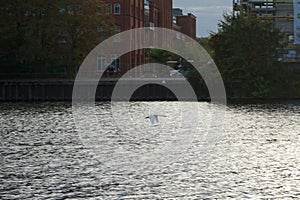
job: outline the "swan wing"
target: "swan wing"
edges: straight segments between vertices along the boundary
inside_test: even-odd
[[[151,124],[154,124],[156,120],[156,117],[153,115],[149,116],[149,117]]]

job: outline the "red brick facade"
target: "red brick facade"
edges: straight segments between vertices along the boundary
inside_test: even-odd
[[[196,39],[196,18],[193,14],[189,13],[188,14],[188,15],[177,16],[176,19],[176,25],[180,27],[180,32],[184,33],[185,34],[194,39]]]
[[[173,28],[173,16],[172,12],[173,6],[173,0],[103,0],[108,6],[109,11],[114,17],[114,22],[116,26],[118,31],[122,32],[128,30],[136,28],[147,27],[161,27],[171,29]],[[138,50],[122,56],[117,63],[115,61],[112,65],[116,72],[123,73],[134,67],[145,63],[145,54],[143,50]],[[197,37],[196,36],[196,18],[192,15],[184,16],[178,18],[177,24],[178,30],[188,35],[193,38]],[[117,54],[111,55],[106,55],[105,62],[113,62]],[[161,41],[164,38],[170,36],[161,36]]]
[[[172,21],[173,17],[172,14],[173,4],[173,0],[151,0],[151,6],[156,7],[157,7],[158,11],[158,21],[155,25],[158,27],[169,28],[167,29],[172,29]]]
[[[145,21],[144,5],[144,1],[140,0],[103,0],[108,6],[109,11],[114,17],[114,22],[117,28],[117,32],[121,32],[132,29],[137,28],[144,27]],[[136,50],[138,51],[131,52],[121,56],[118,62],[118,66],[112,66],[115,68],[115,72],[119,72],[123,73],[130,69],[134,66],[137,66],[145,62],[145,58],[143,50]],[[106,55],[106,62],[113,62],[114,56]],[[118,56],[118,53],[114,54]]]

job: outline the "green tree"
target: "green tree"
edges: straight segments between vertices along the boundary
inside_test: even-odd
[[[101,34],[110,35],[114,32],[113,18],[107,11],[106,5],[100,0],[54,0],[50,1],[44,0],[20,0],[8,1],[0,0],[1,4],[0,25],[1,25],[0,34],[0,56],[1,72],[47,72],[47,70],[55,71],[58,66],[66,66],[68,77],[72,77],[82,60],[93,47],[99,43]],[[99,27],[105,27],[104,32],[99,32]]]
[[[161,63],[165,64],[166,62],[170,60],[174,60],[178,61],[180,60],[180,56],[177,55],[177,54],[167,51],[159,49],[147,49],[146,52],[147,58],[149,62],[157,63]]]
[[[209,43],[214,52],[213,56],[216,63],[221,72],[229,96],[246,97],[263,97],[269,95],[270,83],[272,78],[270,75],[274,66],[276,65],[276,55],[277,49],[281,46],[282,34],[272,21],[262,20],[252,16],[246,17],[239,15],[225,15],[223,20],[219,25],[219,31],[211,36]]]
[[[209,56],[213,56],[214,54],[213,50],[209,44],[209,39],[211,38],[207,37],[201,37],[203,38],[198,38],[197,40],[202,47],[211,55]]]
[[[65,47],[60,49],[64,56],[65,54],[64,60],[67,65],[68,72],[69,76],[72,76],[79,66],[81,62],[90,50],[97,45],[102,37],[101,36],[99,30],[101,29],[105,30],[101,34],[112,35],[115,31],[115,27],[113,23],[113,18],[109,13],[105,11],[106,5],[98,0],[59,0],[56,6],[58,7],[58,14],[57,19],[55,24],[60,31],[59,33],[63,43],[66,43],[63,45],[59,45]]]

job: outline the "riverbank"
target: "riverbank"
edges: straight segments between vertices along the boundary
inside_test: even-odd
[[[74,80],[55,79],[51,80],[0,80],[0,101],[4,102],[27,101],[72,101],[72,97],[74,82]],[[174,94],[170,90],[163,86],[158,84],[149,84],[142,87],[135,91],[130,100],[139,101],[158,101],[165,100],[172,101],[177,100]],[[99,82],[97,88],[95,96],[95,101],[107,101],[111,100],[112,93],[117,81],[116,79],[106,79]],[[162,80],[156,79],[157,83],[168,83],[168,85],[172,85],[175,87],[181,87],[183,84],[183,80],[173,79],[166,79]],[[87,81],[85,82],[80,82],[79,85],[83,87],[91,87],[96,83],[93,81]],[[128,81],[122,86],[124,91],[125,89],[137,83],[138,79],[134,81]],[[127,98],[122,96],[117,96],[116,99],[120,100],[124,100]],[[201,100],[207,100],[209,99],[203,96]],[[186,100],[190,100],[190,96],[186,96]]]
[[[72,97],[74,82],[74,80],[58,79],[47,79],[43,80],[0,80],[0,102],[18,102],[23,101],[27,102],[40,101],[72,101]],[[177,99],[175,95],[170,90],[163,86],[165,82],[175,87],[183,87],[183,79],[172,79],[156,79],[157,84],[151,84],[145,85],[136,90],[131,97],[131,100],[136,101],[176,101]],[[229,103],[253,103],[276,102],[299,101],[300,97],[293,97],[289,96],[276,98],[276,97],[255,98],[243,97],[231,97],[227,97]],[[99,82],[95,96],[95,101],[110,101],[117,79],[106,79]],[[198,90],[198,101],[210,101],[209,97],[204,91],[202,96]],[[132,85],[138,83],[136,81],[129,81],[121,87],[125,90]],[[94,82],[82,82],[81,85],[85,87],[92,86]],[[126,98],[121,96],[117,96],[117,100],[125,100]],[[188,94],[185,99],[188,101],[192,99]]]

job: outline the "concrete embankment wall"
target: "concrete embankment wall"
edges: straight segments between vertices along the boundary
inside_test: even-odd
[[[0,100],[3,101],[57,101],[70,100],[72,99],[73,81],[12,81],[0,81]]]
[[[0,101],[4,102],[19,101],[71,101],[72,97],[74,81],[70,80],[0,80]],[[149,84],[139,88],[131,97],[131,100],[176,100],[175,96],[170,90],[165,87],[161,85],[155,84]],[[116,81],[103,81],[98,83],[97,91],[95,97],[96,101],[105,101],[110,100]],[[170,82],[176,87],[181,87],[182,84],[181,81],[171,80]],[[88,86],[93,83],[82,83],[82,86]],[[124,85],[124,90],[126,90],[126,87],[130,87],[130,83]],[[116,98],[120,100],[125,99],[121,96]],[[188,95],[186,100],[190,100],[189,99]]]

